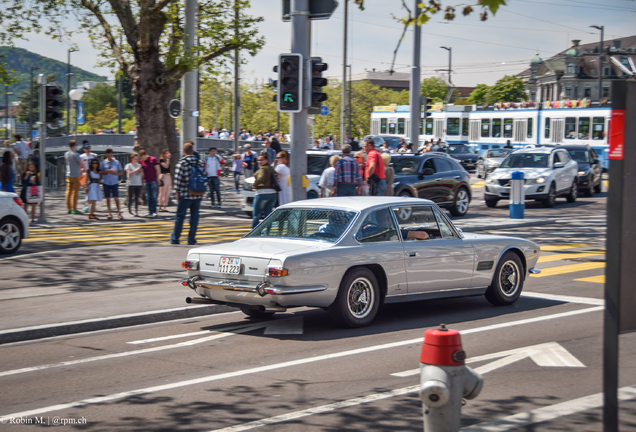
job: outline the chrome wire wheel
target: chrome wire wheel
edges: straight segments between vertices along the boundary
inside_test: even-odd
[[[0,247],[5,251],[10,252],[17,248],[20,245],[21,239],[20,231],[17,225],[11,222],[5,222],[0,228]]]
[[[350,284],[347,294],[347,302],[350,313],[356,318],[360,319],[366,317],[370,312],[375,301],[374,295],[374,290],[371,282],[367,278],[359,277]]]
[[[515,295],[519,286],[521,276],[519,268],[516,262],[512,261],[506,261],[501,267],[499,274],[499,281],[501,289],[503,295],[510,297]]]

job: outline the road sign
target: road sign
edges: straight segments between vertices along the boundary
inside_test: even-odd
[[[192,111],[192,112],[191,116],[194,117],[199,117],[199,111]]]
[[[78,101],[77,104],[77,124],[84,124],[85,122],[84,104],[82,101]]]
[[[177,99],[172,99],[174,100],[171,100],[168,107],[170,117],[175,118],[175,119],[181,116],[181,101]]]
[[[309,16],[311,20],[329,19],[332,14],[338,5],[337,0],[309,0],[309,8],[310,12]],[[283,9],[282,16],[282,20],[286,22],[292,21],[290,12],[291,8],[291,0],[283,0],[282,3]]]
[[[329,113],[329,109],[326,105],[322,105],[320,110],[320,114],[323,116],[327,116]]]

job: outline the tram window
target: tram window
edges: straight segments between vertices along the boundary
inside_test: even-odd
[[[419,126],[419,135],[423,135],[424,133],[423,129],[424,127],[424,122],[422,121],[420,121]]]
[[[389,134],[396,134],[396,124],[394,123],[389,123]]]
[[[527,121],[527,138],[532,138],[533,132],[533,120],[532,118],[528,118]]]
[[[550,129],[551,121],[549,117],[546,117],[545,120],[545,131],[544,136],[546,139],[550,138]]]
[[[574,117],[566,117],[565,122],[564,138],[567,139],[575,139],[577,135],[576,134],[576,118]]]
[[[432,118],[427,118],[426,121],[426,130],[425,134],[428,135],[433,135],[433,124],[434,122]]]
[[[501,119],[493,119],[492,122],[492,137],[495,138],[501,138]]]
[[[486,138],[490,137],[490,119],[482,119],[481,122],[481,137],[486,137]]]
[[[469,119],[467,118],[463,118],[462,121],[462,136],[466,136],[466,138],[469,134]]]
[[[459,135],[460,119],[458,118],[448,118],[447,121],[447,129],[446,134],[449,135]]]
[[[513,119],[509,118],[505,119],[504,120],[504,138],[512,138],[513,136]]]
[[[386,134],[387,132],[387,120],[386,118],[382,118],[380,121],[381,124],[380,129],[380,133],[382,134]]]
[[[400,134],[404,134],[405,126],[405,119],[403,118],[399,118],[398,121],[397,133]]]
[[[595,140],[603,140],[605,134],[604,129],[604,125],[605,119],[602,117],[594,117],[593,120],[593,130],[592,139]]]
[[[583,118],[579,118],[578,125],[578,138],[581,139],[590,139],[590,118],[586,117],[581,117]]]

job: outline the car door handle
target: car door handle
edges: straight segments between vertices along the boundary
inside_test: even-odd
[[[442,178],[436,178],[435,181],[442,181]]]
[[[457,175],[453,177],[456,179],[460,179],[460,177],[461,176]]]
[[[415,257],[417,256],[417,252],[410,252],[406,254],[408,255],[406,256],[411,257]]]

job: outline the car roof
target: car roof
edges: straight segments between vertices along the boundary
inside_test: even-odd
[[[556,148],[571,149],[584,149],[588,150],[592,148],[592,146],[588,144],[570,144],[568,145],[560,145]]]
[[[535,154],[549,154],[558,148],[549,148],[541,147],[539,148],[525,148],[514,151],[513,153],[518,154],[526,153]]]
[[[322,198],[309,200],[305,200],[293,202],[277,207],[280,208],[299,208],[322,209],[335,209],[361,211],[370,208],[391,205],[411,205],[432,204],[432,201],[426,199],[403,197],[392,197],[357,196],[353,197],[338,197]]]
[[[306,153],[308,155],[329,155],[327,156],[336,155],[341,155],[343,151],[339,150],[307,150]]]

